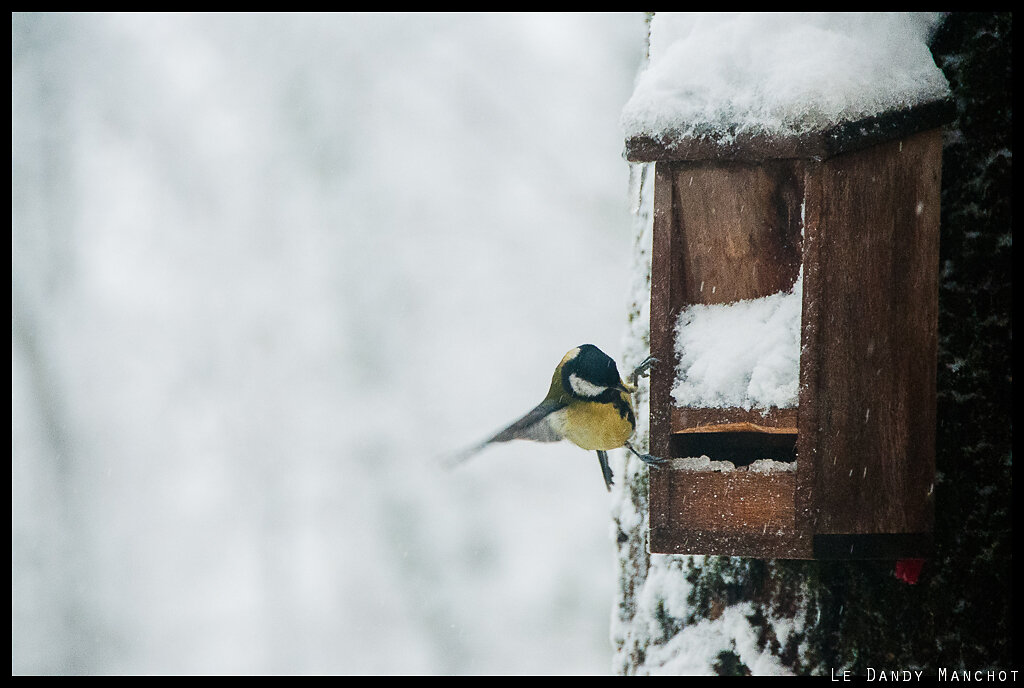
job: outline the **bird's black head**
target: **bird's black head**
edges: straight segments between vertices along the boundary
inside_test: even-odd
[[[564,364],[562,371],[563,388],[576,397],[592,399],[602,395],[609,389],[617,388],[622,384],[615,361],[594,345],[585,344],[578,347],[578,354]]]

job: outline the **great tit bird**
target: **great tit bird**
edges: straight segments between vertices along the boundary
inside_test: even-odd
[[[607,451],[625,446],[648,465],[657,466],[665,460],[638,452],[628,443],[635,429],[636,421],[632,398],[638,380],[655,361],[650,356],[635,369],[628,382],[621,379],[615,361],[594,345],[584,344],[567,352],[554,371],[548,392],[544,400],[528,413],[487,440],[461,454],[457,459],[464,460],[490,444],[517,439],[550,442],[567,439],[583,449],[596,451],[607,490],[611,489],[613,475],[609,465]]]

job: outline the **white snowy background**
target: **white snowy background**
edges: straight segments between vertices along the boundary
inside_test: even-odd
[[[616,574],[607,494],[594,455],[564,444],[497,446],[454,472],[440,471],[434,458],[484,438],[540,401],[556,361],[571,347],[590,341],[619,359],[623,345],[632,241],[620,115],[644,52],[645,22],[635,15],[12,15],[12,673],[607,673],[611,668],[609,629]]]

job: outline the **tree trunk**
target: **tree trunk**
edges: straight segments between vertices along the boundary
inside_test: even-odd
[[[897,579],[893,561],[797,561],[648,554],[647,469],[630,457],[615,520],[618,531],[619,591],[612,631],[616,671],[625,674],[851,674],[877,678],[879,672],[916,671],[947,678],[955,671],[1014,670],[1010,576],[1012,560],[1012,354],[1011,199],[1012,131],[1011,14],[950,14],[933,38],[932,53],[948,78],[958,109],[958,120],[946,130],[943,155],[940,267],[935,549],[915,585]],[[639,361],[649,344],[649,310],[643,301],[650,288],[653,165],[634,166],[636,295],[631,314],[627,367]]]

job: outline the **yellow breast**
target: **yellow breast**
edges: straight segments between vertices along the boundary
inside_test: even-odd
[[[565,410],[565,418],[564,433],[565,437],[580,447],[587,450],[609,450],[622,447],[633,433],[635,423],[632,405],[628,395],[622,394],[619,404],[574,401]]]

